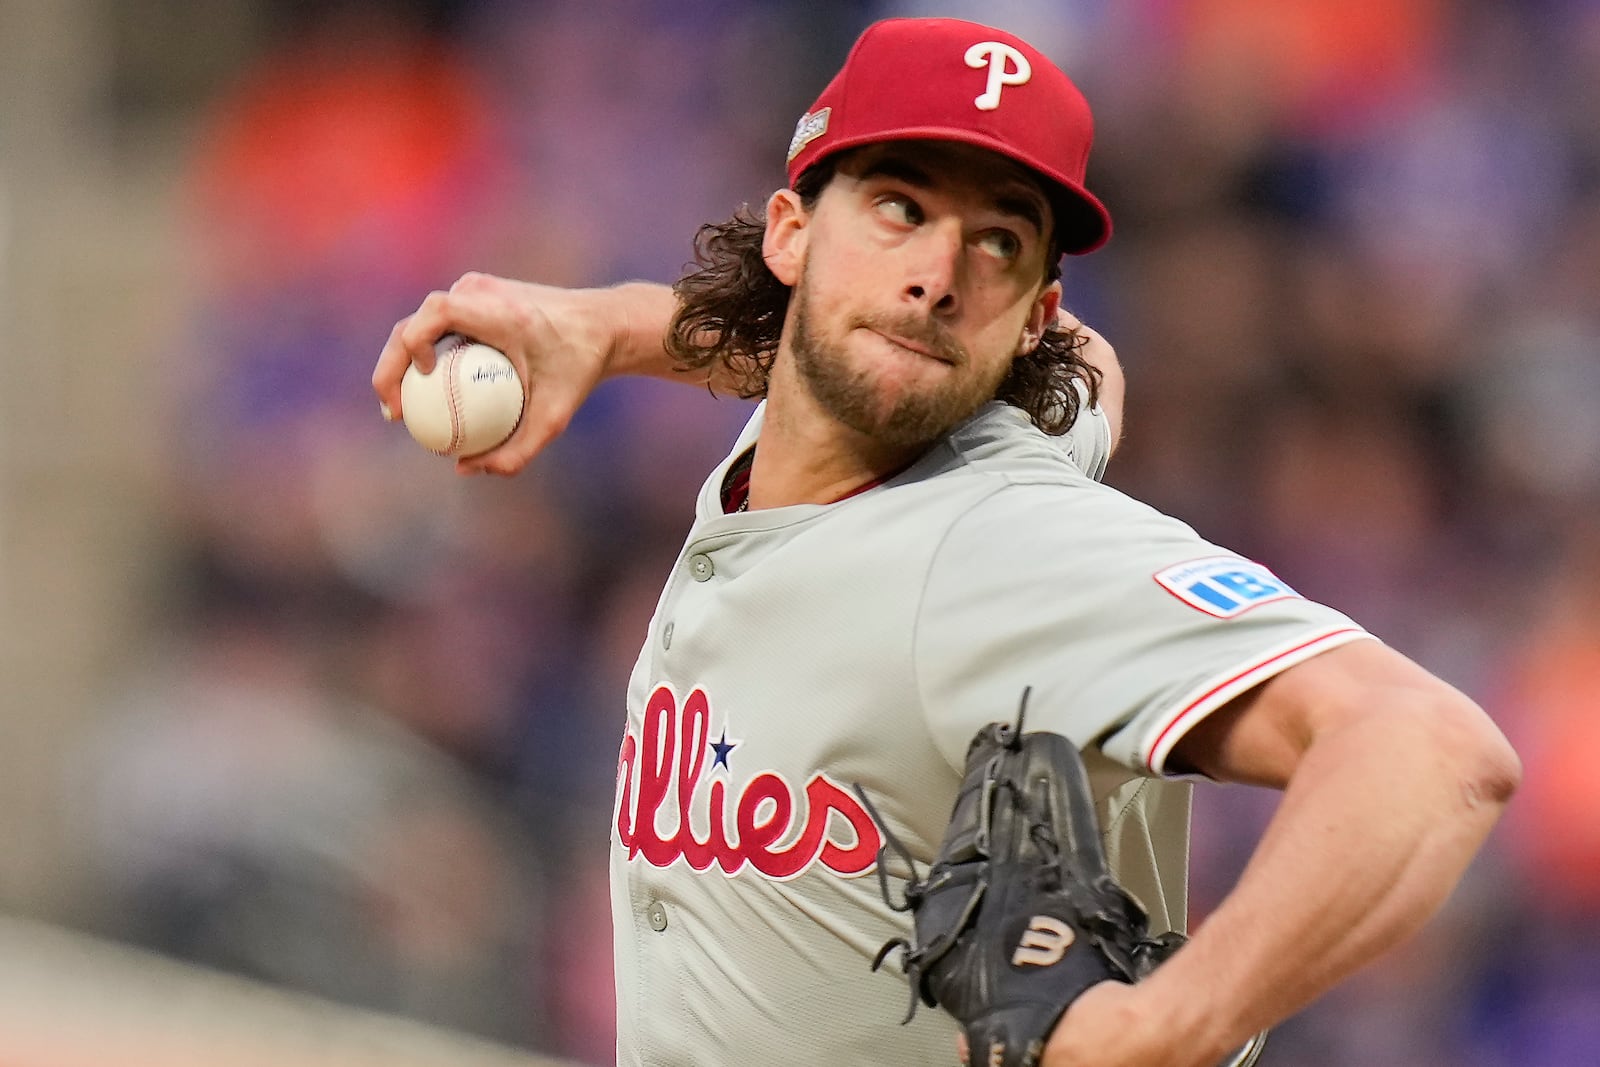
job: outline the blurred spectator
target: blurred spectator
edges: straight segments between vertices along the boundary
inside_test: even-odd
[[[102,919],[109,932],[200,962],[367,1007],[399,1012],[502,1040],[531,1041],[541,1032],[538,974],[527,966],[538,937],[537,902],[526,844],[489,793],[462,769],[375,710],[339,696],[318,675],[319,651],[306,646],[326,627],[364,622],[329,599],[301,603],[218,575],[203,591],[192,621],[172,643],[155,649],[150,676],[127,680],[125,693],[107,713],[107,729],[83,757],[74,802],[94,844]]]
[[[1600,919],[1600,777],[1594,770],[1594,755],[1600,752],[1600,512],[1593,512],[1571,526],[1566,548],[1537,590],[1534,610],[1516,646],[1495,705],[1513,726],[1512,735],[1527,763],[1538,771],[1529,777],[1530,788],[1510,814],[1507,847],[1523,882],[1548,912],[1590,926]]]

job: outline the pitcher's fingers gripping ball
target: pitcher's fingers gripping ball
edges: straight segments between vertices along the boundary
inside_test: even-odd
[[[1045,732],[1023,734],[1021,709],[1015,724],[991,723],[969,745],[964,776],[941,847],[926,877],[918,879],[911,857],[886,828],[884,852],[893,847],[912,869],[903,905],[891,900],[883,853],[877,866],[883,891],[892,908],[913,912],[914,942],[892,940],[879,952],[874,969],[899,946],[913,993],[908,1022],[921,998],[928,1006],[942,1006],[963,1026],[968,1063],[985,1067],[1036,1067],[1055,1024],[1082,992],[1103,981],[1138,982],[1180,947],[1185,938],[1173,932],[1150,938],[1144,908],[1114,880],[1105,861],[1087,773],[1077,750],[1064,736]],[[1225,1061],[1229,1067],[1245,1067],[1258,1059],[1261,1037]]]
[[[443,456],[474,456],[498,446],[514,432],[524,412],[525,388],[512,362],[498,349],[449,333],[435,344],[436,364],[432,373],[422,374],[413,363],[405,372],[401,384],[401,405],[404,421],[411,435],[428,450]]]

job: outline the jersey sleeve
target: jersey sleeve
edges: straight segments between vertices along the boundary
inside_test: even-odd
[[[1228,701],[1280,672],[1333,647],[1371,636],[1345,615],[1299,595],[1264,567],[1201,539],[1190,527],[1104,486],[1086,482],[1046,485],[1013,484],[995,491],[952,524],[931,563],[914,624],[913,667],[930,736],[958,769],[972,736],[987,722],[1014,719],[1024,688],[1030,689],[1027,726],[1062,733],[1081,747],[1098,743],[1109,758],[1139,773],[1164,775],[1167,756],[1190,728]]]
[[[1089,406],[1086,388],[1079,382],[1074,381],[1081,403],[1078,416],[1068,430],[1058,439],[1076,467],[1087,476],[1096,481],[1103,478],[1111,453],[1112,438],[1109,418],[1099,405]]]

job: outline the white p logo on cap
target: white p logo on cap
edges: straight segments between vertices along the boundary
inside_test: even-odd
[[[971,46],[965,54],[965,63],[974,70],[988,65],[988,76],[985,92],[973,101],[978,109],[988,111],[999,107],[1003,87],[1025,85],[1031,78],[1031,66],[1026,56],[1016,48],[1001,42],[985,41]],[[1007,69],[1009,64],[1014,64],[1015,70]]]

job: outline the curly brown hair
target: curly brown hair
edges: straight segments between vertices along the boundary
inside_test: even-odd
[[[694,267],[673,286],[679,304],[667,334],[666,347],[680,371],[706,372],[721,367],[739,397],[753,399],[765,396],[792,290],[773,275],[762,256],[766,220],[747,204],[725,222],[702,225],[695,238]],[[1034,350],[1016,358],[994,397],[1022,410],[1039,429],[1054,436],[1065,432],[1078,417],[1082,395],[1073,383],[1081,383],[1090,405],[1097,403],[1102,372],[1079,354],[1088,338],[1081,330],[1050,325]],[[837,159],[826,159],[802,174],[793,188],[809,211],[835,173]],[[1047,281],[1059,277],[1059,249],[1053,244],[1047,260]]]

